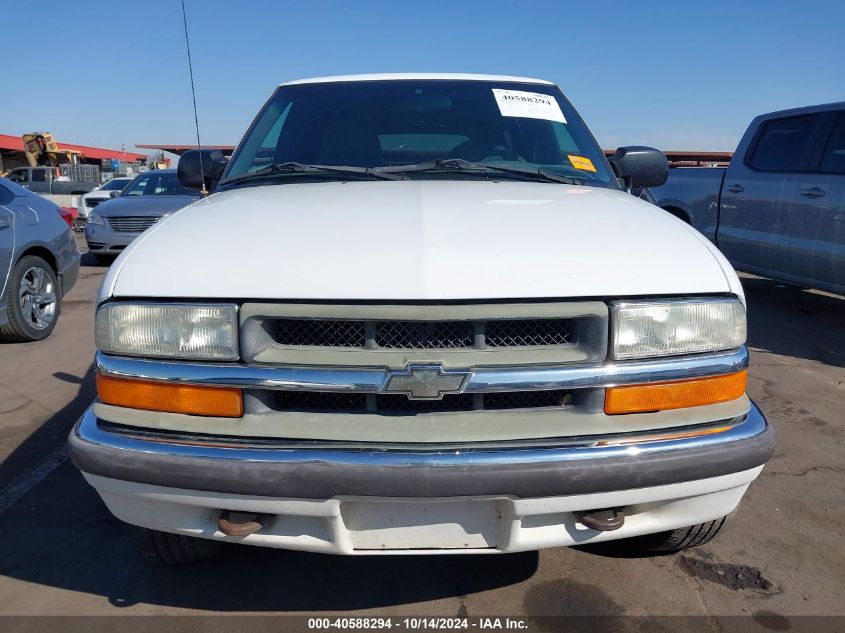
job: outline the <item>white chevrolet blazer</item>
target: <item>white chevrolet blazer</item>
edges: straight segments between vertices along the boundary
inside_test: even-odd
[[[579,115],[555,85],[535,79],[470,75],[407,74],[321,78],[283,84],[272,94],[228,162],[218,151],[187,152],[178,163],[181,183],[211,194],[155,225],[124,251],[103,280],[96,317],[98,398],[71,432],[69,447],[74,462],[117,518],[141,527],[146,555],[166,563],[207,557],[223,542],[344,554],[512,552],[621,539],[651,551],[669,552],[704,543],[715,535],[773,452],[773,431],[745,393],[747,364],[745,299],[737,275],[710,242],[689,226],[629,193],[632,188],[660,185],[666,178],[666,156],[648,147],[625,147],[607,160]]]

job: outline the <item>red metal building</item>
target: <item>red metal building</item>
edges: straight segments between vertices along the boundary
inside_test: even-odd
[[[103,159],[114,159],[131,163],[140,162],[146,160],[147,156],[143,154],[120,150],[108,149],[58,142],[59,149],[78,151],[81,155],[82,162],[99,165]],[[27,165],[22,138],[14,135],[0,134],[0,172],[11,169],[15,167]]]

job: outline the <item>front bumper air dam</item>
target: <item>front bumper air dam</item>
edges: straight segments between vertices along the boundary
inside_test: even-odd
[[[500,448],[456,450],[396,450],[229,446],[143,439],[103,430],[89,407],[70,434],[69,451],[73,463],[85,473],[111,479],[164,487],[240,495],[298,499],[326,499],[343,496],[424,498],[467,496],[510,495],[521,498],[564,496],[644,488],[713,478],[763,466],[774,451],[774,432],[753,402],[748,415],[725,432],[679,439],[649,440],[646,434],[637,443],[597,445],[598,438],[580,438],[547,448]]]
[[[86,223],[84,235],[90,252],[102,255],[118,255],[142,233],[140,232],[117,232],[113,231],[105,225],[93,225]]]

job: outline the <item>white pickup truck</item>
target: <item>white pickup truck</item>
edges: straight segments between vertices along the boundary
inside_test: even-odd
[[[206,558],[222,542],[345,554],[513,552],[626,538],[635,546],[665,553],[700,544],[713,537],[773,452],[773,431],[745,393],[747,360],[745,301],[737,275],[716,248],[690,226],[628,193],[631,188],[658,185],[666,179],[666,157],[649,147],[620,148],[608,162],[575,109],[554,84],[534,79],[471,75],[407,74],[321,78],[282,84],[263,107],[229,162],[214,150],[187,153],[178,164],[181,184],[212,193],[162,221],[128,247],[109,270],[100,290],[96,320],[98,398],[73,429],[69,443],[71,458],[117,518],[141,527],[147,556],[166,563]]]

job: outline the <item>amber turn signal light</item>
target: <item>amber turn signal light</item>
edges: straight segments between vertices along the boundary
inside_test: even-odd
[[[97,374],[96,379],[97,389],[100,400],[105,403],[118,406],[145,410],[206,416],[227,417],[243,417],[243,399],[241,390],[235,388],[213,387],[119,378]]]
[[[613,387],[606,389],[604,410],[606,415],[645,412],[683,408],[713,404],[738,399],[745,393],[747,378],[747,370],[731,374],[681,381]]]

